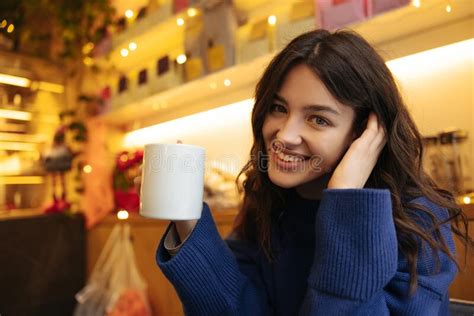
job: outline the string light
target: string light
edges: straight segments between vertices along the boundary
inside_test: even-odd
[[[187,11],[187,13],[189,17],[193,17],[197,15],[197,10],[194,8],[189,8]]]
[[[271,25],[275,25],[277,21],[277,19],[275,15],[270,15],[267,20],[268,24]]]
[[[127,162],[128,160],[128,155],[126,154],[122,154],[119,159],[120,159],[121,162]]]
[[[92,166],[90,165],[85,165],[83,168],[84,173],[89,174],[92,172]]]
[[[6,27],[8,23],[6,19],[4,19],[0,24],[0,28],[2,28],[2,29]]]
[[[14,30],[14,25],[12,24],[10,24],[7,29],[8,34],[9,33],[12,33]]]
[[[84,64],[87,66],[92,66],[93,64],[93,59],[90,57],[85,57],[83,60]]]
[[[90,53],[93,49],[94,48],[94,44],[91,42],[89,42],[83,46],[82,51],[84,55],[86,55]]]
[[[412,0],[412,5],[417,8],[420,8],[421,6],[421,0]]]
[[[117,214],[117,218],[120,220],[124,220],[128,219],[129,215],[129,214],[127,210],[120,210]]]
[[[0,72],[0,83],[2,84],[6,84],[23,87],[27,87],[29,86],[31,82],[30,79],[22,77],[9,75],[7,74],[1,74]]]
[[[177,63],[180,64],[184,64],[187,60],[187,58],[185,54],[182,54],[178,56],[177,59]]]
[[[134,12],[131,10],[129,9],[125,11],[125,16],[129,19],[130,19],[134,16]]]

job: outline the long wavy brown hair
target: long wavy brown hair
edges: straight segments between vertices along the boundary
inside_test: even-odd
[[[430,245],[439,267],[439,251],[444,252],[459,266],[454,254],[450,250],[440,231],[440,226],[449,222],[453,231],[463,242],[466,252],[473,243],[468,234],[468,220],[450,192],[439,187],[422,168],[423,146],[422,137],[408,111],[393,77],[384,60],[368,42],[355,32],[348,30],[339,30],[332,33],[326,30],[319,29],[301,35],[290,42],[269,64],[256,87],[255,102],[251,119],[254,139],[250,154],[250,158],[237,177],[237,184],[244,195],[239,214],[234,223],[234,232],[240,238],[254,241],[258,244],[270,262],[274,260],[270,235],[272,222],[278,208],[285,204],[289,191],[272,184],[262,162],[266,153],[262,131],[262,126],[277,93],[286,75],[292,67],[301,64],[308,66],[338,101],[353,108],[356,113],[353,128],[357,131],[363,131],[365,121],[371,111],[375,112],[387,135],[387,142],[365,186],[367,188],[380,188],[389,189],[391,193],[392,207],[399,248],[408,261],[410,276],[410,293],[414,293],[417,286],[417,261],[421,245]],[[448,211],[450,217],[440,222],[428,208],[409,202],[421,195]],[[415,221],[415,214],[424,215],[431,220],[431,228],[428,229]]]

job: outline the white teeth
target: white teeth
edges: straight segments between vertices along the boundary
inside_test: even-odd
[[[299,157],[292,156],[290,155],[286,155],[281,152],[278,152],[277,155],[279,158],[285,161],[290,162],[299,162],[304,160],[303,158]]]

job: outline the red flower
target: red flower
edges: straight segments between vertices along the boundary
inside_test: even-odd
[[[143,159],[143,154],[144,156],[143,150],[137,150],[134,154],[132,159],[134,164],[141,164]]]
[[[129,154],[127,151],[123,151],[117,155],[116,161],[116,165],[118,169],[122,172],[129,168],[131,164],[131,160],[129,158]]]
[[[119,209],[124,209],[128,211],[129,212],[138,212],[140,201],[139,196],[135,189],[133,187],[127,191],[116,191],[114,192],[116,208]]]

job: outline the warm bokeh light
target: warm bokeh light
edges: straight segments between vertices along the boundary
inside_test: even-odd
[[[451,5],[448,4],[446,7],[446,12],[449,13],[453,10],[452,9]]]
[[[134,16],[134,12],[131,10],[129,9],[125,11],[125,16],[129,19],[130,19]]]
[[[89,42],[83,46],[82,51],[84,55],[86,55],[90,53],[94,48],[94,44],[91,42]]]
[[[127,210],[121,210],[117,212],[117,218],[120,220],[125,220],[129,218],[129,214]]]
[[[13,24],[10,24],[7,29],[8,34],[9,33],[12,33],[13,32],[15,27],[14,26]]]
[[[84,64],[87,66],[92,66],[93,64],[93,59],[90,57],[85,57],[83,60]]]
[[[267,20],[268,22],[268,24],[273,25],[275,25],[277,21],[277,19],[275,15],[270,15]]]
[[[224,80],[224,84],[227,88],[228,87],[231,85],[231,80],[227,79]]]
[[[184,64],[187,60],[187,58],[185,54],[182,54],[178,56],[177,59],[177,63],[180,64]]]
[[[0,74],[0,84],[5,84],[23,87],[27,87],[30,85],[31,81],[28,79],[27,78],[10,75],[4,74]]]
[[[412,5],[417,8],[420,8],[421,6],[421,0],[412,0]]]
[[[232,125],[232,122],[242,121],[242,117],[249,117],[254,101],[253,99],[246,99],[241,101],[202,112],[180,118],[127,133],[124,138],[124,147],[129,148],[140,147],[146,144],[162,141],[164,137],[169,138],[177,138],[175,139],[185,138],[186,134],[184,131],[188,131],[193,134],[198,134],[209,129],[209,121],[217,127],[221,124],[228,126]],[[192,131],[189,126],[193,127]]]
[[[464,204],[470,204],[471,202],[471,198],[468,196],[464,197],[463,200]]]
[[[187,13],[189,17],[193,17],[197,15],[197,10],[194,8],[189,8],[187,11]]]
[[[129,51],[125,48],[124,47],[121,51],[121,56],[123,57],[127,57],[129,53]]]
[[[0,28],[2,28],[2,29],[6,27],[8,23],[6,19],[5,20],[4,18],[0,24]]]
[[[137,44],[134,42],[130,42],[128,48],[129,46],[129,50],[131,51],[135,51],[137,48]]]
[[[127,162],[128,160],[128,155],[126,154],[122,154],[119,159],[120,159],[121,162]]]
[[[395,75],[400,74],[407,76],[411,75],[414,76],[420,73],[428,73],[433,69],[433,65],[436,65],[437,69],[444,68],[448,68],[452,67],[452,64],[465,64],[467,65],[472,62],[474,56],[472,53],[474,50],[474,39],[467,40],[444,46],[428,50],[404,57],[392,60],[387,62],[387,65]],[[444,61],[441,64],[440,61]]]
[[[89,174],[92,172],[92,166],[90,165],[85,165],[83,168],[84,173]]]
[[[19,106],[20,105],[22,101],[22,97],[21,94],[18,93],[14,95],[13,100],[13,104],[17,106]]]
[[[179,17],[176,21],[176,24],[179,26],[183,26],[184,24],[184,19],[180,18]]]
[[[4,109],[0,109],[0,118],[17,120],[26,121],[31,121],[31,118],[32,116],[30,112],[21,111]]]

